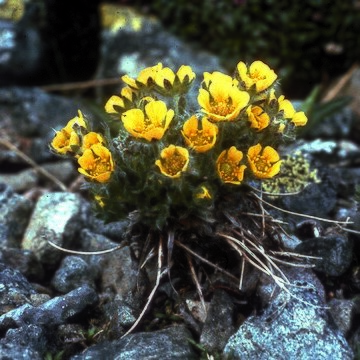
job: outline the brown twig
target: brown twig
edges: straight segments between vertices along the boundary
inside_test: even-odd
[[[353,74],[359,67],[359,65],[355,63],[352,66],[336,83],[326,94],[321,100],[321,103],[324,103],[333,100],[339,93],[341,91],[351,78]]]
[[[207,313],[207,311],[205,302],[201,287],[201,286],[197,277],[195,271],[191,258],[190,254],[188,253],[186,254],[190,270],[192,279],[196,287],[204,312],[205,316]]]
[[[13,151],[21,158],[27,163],[34,168],[35,171],[47,178],[57,185],[62,191],[68,191],[67,187],[59,180],[54,176],[46,170],[40,166],[28,156],[14,145],[7,140],[2,138],[0,138],[0,144],[4,146],[10,150]]]
[[[96,87],[100,87],[114,85],[119,84],[121,83],[121,79],[117,77],[118,78],[98,79],[91,80],[79,82],[75,82],[60,84],[45,85],[39,88],[41,89],[48,92],[55,91],[66,91],[71,90],[84,89]]]
[[[143,309],[138,317],[134,323],[127,332],[123,335],[120,337],[122,338],[126,336],[134,330],[139,323],[143,317],[149,306],[155,294],[157,289],[160,284],[160,281],[163,276],[166,272],[166,270],[162,271],[163,249],[162,240],[160,236],[158,251],[158,264],[156,282],[153,288]]]

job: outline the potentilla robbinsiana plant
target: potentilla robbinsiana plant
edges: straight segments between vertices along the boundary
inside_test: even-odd
[[[274,254],[281,256],[281,229],[279,223],[266,214],[264,205],[271,205],[258,194],[263,189],[283,189],[282,182],[274,182],[281,174],[283,163],[287,179],[291,174],[288,169],[288,163],[279,152],[279,145],[295,139],[296,128],[307,124],[305,113],[296,111],[290,101],[277,92],[277,74],[268,66],[259,60],[249,65],[239,61],[233,76],[217,71],[204,73],[199,89],[193,89],[195,74],[189,65],[183,65],[175,71],[160,64],[141,70],[135,79],[127,75],[122,77],[124,85],[119,94],[111,96],[105,104],[106,119],[102,125],[103,132],[95,131],[81,111],[62,129],[56,132],[51,145],[52,151],[60,155],[73,157],[101,216],[109,222],[127,218],[129,222],[126,240],[142,239],[141,253],[145,260],[157,253],[158,265],[156,284],[139,318],[127,333],[138,324],[160,282],[165,264],[170,278],[170,269],[187,262],[192,270],[191,277],[202,300],[202,290],[192,262],[194,258],[233,279],[238,277],[241,290],[245,261],[268,275],[282,288],[287,288],[289,281],[274,261]],[[179,266],[180,279],[186,276]],[[176,254],[182,261],[172,261]],[[203,279],[210,277],[206,269]],[[164,253],[168,258],[163,265]],[[188,105],[197,102],[196,108]],[[166,238],[166,250],[162,248]],[[226,262],[218,263],[226,257]]]
[[[282,95],[277,94],[277,75],[269,66],[260,61],[256,61],[249,65],[239,61],[233,76],[217,71],[205,72],[197,96],[198,108],[187,107],[187,99],[195,93],[190,89],[196,76],[190,66],[184,65],[175,71],[159,63],[155,66],[143,69],[135,79],[126,75],[122,77],[124,84],[120,94],[111,96],[105,105],[105,110],[112,118],[111,123],[103,126],[102,134],[93,131],[81,111],[62,129],[56,133],[51,145],[52,150],[60,155],[71,155],[77,162],[79,171],[85,178],[101,213],[109,221],[116,220],[135,212],[139,222],[155,229],[160,229],[190,217],[204,218],[213,216],[218,204],[224,201],[229,194],[241,194],[246,185],[271,179],[280,173],[282,160],[277,148],[286,141],[294,139],[297,127],[306,125],[307,119],[303,112],[296,112],[291,102]]]

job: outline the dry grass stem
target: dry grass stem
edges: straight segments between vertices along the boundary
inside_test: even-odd
[[[129,244],[125,243],[120,245],[109,249],[97,251],[84,251],[72,250],[61,247],[57,245],[49,240],[48,239],[48,244],[57,249],[62,251],[66,253],[81,255],[101,255],[113,252],[119,250]]]
[[[0,144],[15,152],[15,153],[27,163],[37,172],[47,178],[55,184],[63,191],[68,191],[67,187],[63,183],[50,173],[39,165],[24,153],[15,146],[8,141],[8,140],[0,138]]]
[[[191,274],[192,279],[196,287],[203,309],[205,315],[206,317],[207,312],[204,297],[202,291],[201,286],[198,279],[192,262],[191,257],[189,253],[187,253],[187,258]]]
[[[121,80],[118,76],[117,78],[99,79],[90,80],[86,81],[78,82],[74,82],[61,84],[57,84],[47,85],[40,87],[43,91],[51,92],[52,91],[65,91],[83,89],[93,88],[121,84]]]
[[[253,196],[254,196],[263,203],[273,208],[282,212],[297,216],[308,218],[325,222],[337,224],[342,224],[346,225],[354,223],[350,221],[349,220],[343,221],[332,220],[328,219],[300,213],[290,211],[276,206],[264,200],[260,197],[254,193],[253,192]]]
[[[126,333],[121,336],[121,338],[125,337],[126,336],[133,331],[140,322],[147,310],[153,298],[160,283],[162,276],[167,272],[166,268],[163,272],[162,270],[163,248],[161,236],[159,240],[158,255],[158,262],[157,273],[156,282],[153,288],[143,309],[138,317],[134,323]]]

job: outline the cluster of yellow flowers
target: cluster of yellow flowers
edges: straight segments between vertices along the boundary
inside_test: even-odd
[[[112,174],[123,171],[121,164],[126,163],[126,156],[134,156],[125,152],[125,146],[118,146],[124,140],[153,147],[153,158],[147,159],[141,158],[141,154],[137,154],[139,161],[147,162],[146,171],[173,179],[179,179],[188,174],[193,176],[188,181],[196,182],[192,186],[197,188],[196,198],[213,198],[210,190],[225,184],[241,185],[246,179],[269,179],[278,174],[281,168],[281,160],[277,148],[286,138],[291,138],[295,128],[306,124],[307,118],[303,112],[297,112],[289,100],[282,95],[277,98],[276,89],[277,74],[261,61],[255,61],[249,67],[243,62],[238,63],[233,77],[218,71],[205,73],[197,98],[199,109],[187,109],[184,102],[196,75],[189,66],[183,65],[176,72],[160,63],[152,67],[144,68],[135,79],[126,75],[121,78],[125,84],[119,95],[111,96],[105,106],[105,111],[113,117],[119,129],[118,133],[106,139],[102,135],[91,131],[81,112],[61,130],[57,132],[51,144],[52,149],[59,154],[69,154],[76,157],[79,165],[79,171],[90,181],[99,183],[116,182],[120,179]],[[163,186],[160,180],[154,183]]]
[[[57,132],[51,144],[52,148],[59,154],[62,155],[71,154],[76,158],[80,166],[78,171],[87,178],[102,183],[107,182],[114,170],[114,164],[111,153],[105,145],[105,139],[101,134],[86,130],[88,129],[88,125],[80,109],[77,116],[70,120],[64,128]]]

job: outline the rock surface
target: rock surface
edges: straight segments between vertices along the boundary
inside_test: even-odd
[[[303,359],[353,359],[354,354],[340,331],[334,325],[327,311],[321,291],[314,286],[311,273],[295,275],[293,270],[290,277],[294,283],[288,287],[288,291],[281,291],[276,294],[262,314],[258,316],[250,316],[240,327],[236,334],[231,337],[224,350],[225,359],[270,359]]]

